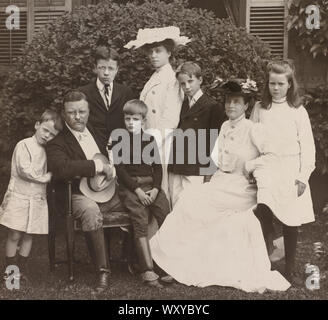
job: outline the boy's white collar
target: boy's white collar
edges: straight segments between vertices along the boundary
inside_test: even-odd
[[[202,89],[200,89],[191,97],[192,98],[188,97],[189,103],[195,104],[198,100],[203,94],[203,93]]]
[[[98,89],[98,90],[103,91],[104,91],[104,88],[105,86],[99,79],[98,77],[96,81],[96,85]],[[109,85],[109,90],[112,90],[112,87],[113,83],[112,81]]]

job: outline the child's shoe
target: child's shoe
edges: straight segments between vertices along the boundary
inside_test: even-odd
[[[292,286],[296,287],[300,287],[304,286],[304,281],[301,275],[293,269],[289,268],[290,267],[286,266],[284,275],[286,279],[290,282]]]
[[[161,277],[160,280],[162,282],[165,284],[173,284],[175,281],[173,277],[169,275],[165,275]]]
[[[148,286],[155,287],[159,289],[161,289],[164,287],[158,282],[159,276],[153,271],[146,271],[142,273],[141,272],[141,277],[144,283]]]

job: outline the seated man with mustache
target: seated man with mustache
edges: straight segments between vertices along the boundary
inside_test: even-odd
[[[65,122],[63,131],[54,139],[46,147],[48,167],[53,173],[53,179],[56,186],[56,193],[60,196],[66,196],[61,193],[66,192],[65,184],[67,180],[72,180],[72,212],[74,219],[80,219],[82,224],[82,229],[93,248],[94,261],[98,271],[98,282],[95,289],[99,293],[105,290],[109,284],[110,269],[105,247],[103,228],[103,212],[112,210],[120,204],[118,196],[115,192],[115,183],[111,183],[114,190],[108,190],[99,201],[95,201],[82,189],[80,181],[84,177],[91,178],[101,174],[106,176],[108,181],[114,181],[116,174],[113,164],[100,160],[107,156],[106,145],[101,143],[92,126],[88,124],[89,112],[89,107],[86,96],[81,92],[77,90],[73,90],[64,97],[62,116]],[[65,202],[57,200],[58,204]]]

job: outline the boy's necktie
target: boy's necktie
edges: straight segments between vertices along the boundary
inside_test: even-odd
[[[104,93],[106,101],[106,107],[108,111],[109,109],[109,98],[108,100],[109,96],[109,90],[110,86],[107,84],[105,84],[104,87]]]

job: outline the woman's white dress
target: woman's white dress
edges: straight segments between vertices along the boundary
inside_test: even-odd
[[[268,256],[260,224],[252,210],[256,203],[256,185],[250,184],[243,172],[245,162],[251,170],[260,170],[270,163],[272,156],[260,125],[255,124],[243,117],[233,121],[228,120],[223,124],[214,150],[218,150],[215,156],[218,161],[219,169],[209,182],[200,186],[192,186],[184,190],[173,211],[169,214],[161,227],[150,241],[151,250],[153,258],[159,266],[179,282],[200,287],[215,285],[234,287],[249,292],[262,292],[266,289],[277,290],[287,290],[290,285],[277,271],[270,271],[271,266]]]
[[[140,99],[147,105],[148,109],[146,120],[145,128],[147,132],[154,135],[160,151],[163,169],[162,186],[161,186],[167,197],[169,200],[167,166],[169,157],[172,139],[170,135],[173,129],[177,128],[179,121],[181,108],[183,100],[183,94],[180,88],[174,72],[170,64],[166,64],[154,72],[150,79],[146,83],[140,95]]]
[[[310,176],[315,167],[315,148],[313,135],[308,114],[306,110],[303,106],[296,108],[290,107],[287,102],[276,103],[274,101],[269,109],[263,109],[259,102],[254,106],[251,117],[254,122],[258,122],[262,124],[269,140],[275,148],[277,156],[275,163],[266,179],[270,184],[269,188],[259,186],[258,197],[258,203],[264,203],[268,205],[279,220],[285,224],[291,226],[296,226],[315,221],[310,189],[308,182]],[[297,194],[297,189],[296,180],[303,182],[306,186],[305,192],[299,198]]]

